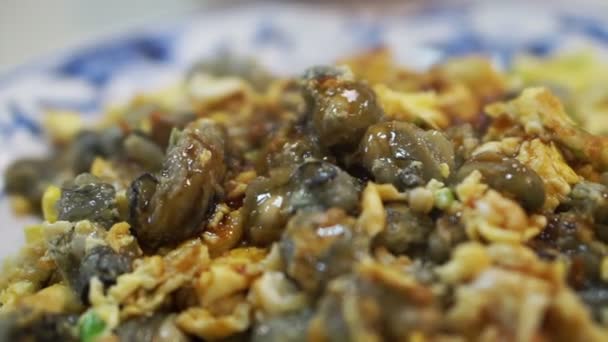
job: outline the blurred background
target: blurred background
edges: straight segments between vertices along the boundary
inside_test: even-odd
[[[184,16],[194,11],[201,11],[221,6],[230,6],[238,1],[228,0],[106,0],[101,1],[87,0],[0,0],[0,72],[5,71],[15,66],[52,52],[60,50],[123,30],[140,26],[158,21],[159,25]]]
[[[256,2],[291,2],[314,3],[319,6],[336,5],[347,8],[372,8],[390,12],[391,5],[398,6],[437,2],[442,0],[279,0],[271,1],[249,0],[79,0],[0,0],[0,74],[18,65],[32,61],[39,61],[41,57],[50,56],[57,52],[88,42],[93,42],[101,38],[130,29],[153,26],[155,22],[162,26],[174,22],[194,12],[201,12],[218,8],[249,4]],[[462,0],[443,0],[452,3]]]
[[[439,2],[450,3],[469,2],[465,0],[281,0],[270,1],[248,0],[71,0],[0,0],[0,74],[18,65],[33,61],[38,61],[44,56],[102,38],[130,29],[141,27],[151,27],[156,23],[161,26],[172,23],[194,12],[202,12],[217,8],[234,6],[256,2],[296,2],[315,3],[319,5],[336,5],[346,8],[370,8],[390,12],[391,5],[400,6],[413,6]],[[608,0],[579,0],[570,2],[575,8],[584,3],[608,4]],[[512,0],[476,0],[485,4],[494,3],[509,4]],[[550,6],[556,2],[568,3],[568,0],[545,0],[544,4]],[[527,22],[528,26],[536,24]]]

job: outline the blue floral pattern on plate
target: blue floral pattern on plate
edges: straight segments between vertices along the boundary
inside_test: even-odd
[[[536,55],[544,55],[575,47],[590,46],[604,53],[608,50],[608,23],[592,5],[572,7],[570,2],[526,2],[473,2],[455,5],[428,5],[416,8],[395,9],[385,13],[342,11],[325,7],[321,9],[305,5],[257,5],[196,15],[185,23],[141,33],[134,33],[75,50],[44,63],[26,66],[8,75],[0,76],[0,144],[5,147],[0,156],[0,172],[18,156],[44,153],[45,145],[39,121],[47,109],[64,109],[77,111],[93,118],[101,112],[104,104],[124,101],[136,93],[156,88],[176,80],[195,61],[223,50],[253,56],[278,73],[297,73],[312,64],[327,63],[350,53],[379,46],[389,46],[401,63],[421,69],[449,56],[476,53],[488,55],[501,66],[507,66],[513,55],[524,52]],[[16,228],[24,223],[12,217],[0,183],[0,225],[4,238],[0,246],[0,257],[16,251],[21,242],[21,230]]]

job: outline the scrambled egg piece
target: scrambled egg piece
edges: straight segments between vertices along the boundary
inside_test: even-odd
[[[93,306],[100,305],[112,304],[120,307],[121,318],[140,315],[152,312],[162,304],[171,293],[185,284],[190,283],[195,276],[211,262],[206,248],[199,240],[195,239],[186,242],[163,257],[157,255],[137,260],[131,273],[127,273],[118,277],[116,284],[109,288],[105,296],[101,295],[101,299],[96,300],[90,295]]]
[[[188,82],[187,87],[188,93],[192,101],[202,110],[212,110],[221,106],[223,109],[227,103],[234,102],[239,108],[239,110],[251,110],[252,104],[253,90],[249,84],[242,79],[237,77],[216,77],[202,73],[198,73]],[[243,104],[246,108],[242,108]]]
[[[574,119],[578,122],[588,131],[595,134],[604,134],[608,132],[608,109],[606,105],[608,97],[608,89],[605,85],[608,81],[608,68],[603,60],[589,50],[579,52],[563,54],[547,58],[540,58],[529,56],[521,56],[515,59],[511,73],[512,82],[531,86],[538,85],[547,85],[555,89],[570,111]]]
[[[130,225],[126,222],[120,222],[113,225],[108,232],[105,238],[106,241],[111,248],[117,252],[127,249],[132,246],[136,247],[136,241],[135,237],[131,235],[130,230]],[[137,254],[141,254],[141,252],[137,246],[137,252]]]
[[[84,125],[83,117],[80,113],[63,111],[50,111],[44,117],[43,126],[46,132],[50,137],[53,142],[60,144],[64,144],[68,143],[83,129]]]
[[[456,304],[449,310],[447,318],[454,330],[461,331],[466,335],[477,331],[478,337],[469,336],[477,340],[494,336],[500,331],[514,331],[513,341],[529,341],[541,338],[557,338],[564,341],[601,341],[605,333],[594,324],[588,312],[572,291],[565,285],[563,269],[559,262],[546,262],[539,260],[533,251],[521,245],[503,244],[499,243],[483,246],[477,243],[466,243],[456,248],[450,261],[437,270],[443,280],[456,286]],[[503,308],[498,312],[492,308]]]
[[[443,112],[451,118],[453,122],[475,122],[484,104],[495,99],[505,92],[506,86],[505,79],[487,59],[473,56],[454,58],[433,68],[432,73],[436,78],[435,82],[438,88],[438,103]]]
[[[61,189],[55,186],[49,186],[45,191],[42,197],[42,208],[43,216],[45,220],[52,223],[58,220],[57,203],[61,196]]]
[[[304,308],[307,303],[307,299],[304,293],[298,290],[292,282],[288,280],[283,272],[270,271],[264,273],[260,278],[256,279],[252,285],[248,300],[265,315],[278,315]]]
[[[498,141],[490,141],[483,144],[475,148],[472,152],[472,156],[474,156],[487,152],[502,154],[507,156],[511,156],[516,155],[522,142],[522,138],[518,137],[505,137]]]
[[[495,190],[489,189],[486,184],[481,183],[481,175],[478,171],[474,171],[457,186],[457,193],[463,204],[463,218],[468,236],[472,239],[481,239],[493,242],[503,242],[516,243],[526,241],[537,235],[546,224],[546,218],[541,215],[527,215],[525,211],[517,202],[505,197]]]
[[[497,70],[488,59],[476,56],[453,58],[436,67],[433,72],[439,74],[441,79],[456,83],[461,83],[465,85],[474,93],[476,97],[486,100],[494,99],[505,91],[507,85],[505,77],[500,73]]]
[[[206,309],[197,307],[189,309],[183,312],[177,317],[176,322],[177,326],[187,332],[203,338],[207,340],[212,340],[227,337],[238,332],[244,331],[249,327],[250,323],[251,308],[250,304],[242,300],[242,298],[237,299],[238,304],[230,303],[233,304],[232,308],[226,312],[218,313],[214,313]],[[231,299],[226,299],[227,303]]]
[[[363,191],[362,200],[362,211],[357,224],[370,236],[375,236],[383,230],[386,224],[386,215],[380,194],[378,190],[378,186],[372,182],[370,182]]]
[[[34,209],[30,201],[26,197],[19,195],[11,195],[9,198],[11,209],[16,216],[20,216],[29,215],[36,211]]]
[[[542,179],[544,184],[546,197],[543,209],[554,210],[566,197],[570,192],[571,186],[579,181],[579,177],[576,173],[566,162],[554,143],[543,143],[539,138],[534,140],[525,142],[521,145],[517,159],[535,171]]]
[[[198,305],[181,312],[176,319],[177,326],[189,333],[205,339],[216,339],[226,337],[245,330],[249,327],[252,308],[250,301],[253,297],[248,300],[246,294],[252,284],[262,273],[263,269],[261,262],[267,253],[263,250],[254,248],[238,248],[232,250],[224,256],[214,259],[210,267],[199,275],[193,285],[198,297]]]
[[[419,88],[421,84],[428,82],[425,75],[416,73],[396,65],[390,50],[385,48],[379,48],[366,53],[359,54],[355,56],[345,59],[339,61],[338,64],[347,66],[357,78],[363,79],[372,85],[383,83],[393,88],[405,91],[410,91]]]
[[[576,158],[590,163],[602,170],[608,168],[608,138],[591,134],[578,127],[574,121],[567,115],[561,101],[545,88],[529,88],[524,90],[518,98],[508,102],[500,102],[489,105],[485,110],[491,117],[498,118],[505,115],[512,121],[521,125],[527,134],[540,136],[554,141],[562,145],[572,152]]]
[[[4,270],[0,275],[0,302],[2,305],[0,311],[7,311],[14,307],[21,297],[32,294],[39,290],[43,284],[49,277],[55,268],[54,262],[47,253],[46,234],[41,226],[33,226],[27,230],[29,236],[26,245],[22,248],[17,256],[6,258],[3,263]]]
[[[462,181],[461,183],[457,185],[456,190],[459,199],[464,203],[468,203],[472,202],[475,198],[479,197],[489,188],[488,185],[481,182],[482,176],[479,171],[475,170]]]
[[[19,299],[28,295],[33,294],[36,290],[36,286],[32,281],[26,280],[19,280],[12,283],[7,287],[0,293],[0,301],[2,304],[0,311],[9,310],[15,307]]]
[[[435,129],[444,128],[449,124],[449,119],[438,107],[438,100],[436,94],[432,92],[413,92],[409,93],[396,91],[390,89],[383,84],[378,84],[373,88],[378,97],[379,102],[383,108],[386,116],[393,120],[402,121],[406,121],[416,123],[421,122]]]
[[[59,313],[64,312],[73,312],[79,310],[81,306],[80,300],[75,295],[71,289],[67,286],[62,284],[54,284],[39,291],[33,294],[20,299],[18,305],[22,305],[26,307],[42,311]]]

